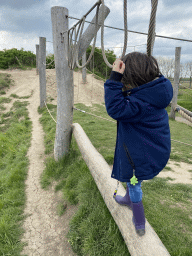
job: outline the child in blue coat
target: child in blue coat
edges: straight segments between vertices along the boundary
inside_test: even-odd
[[[126,55],[121,59],[117,59],[114,63],[110,78],[104,84],[105,96],[105,104],[108,115],[117,121],[117,136],[113,168],[111,177],[119,181],[127,183],[126,194],[124,197],[113,194],[117,203],[128,206],[133,212],[133,221],[137,233],[141,236],[145,234],[145,219],[144,210],[142,202],[142,194],[141,181],[151,179],[157,175],[166,165],[169,159],[171,151],[171,140],[168,114],[165,109],[169,104],[173,97],[173,90],[171,82],[160,73],[157,61],[153,56],[149,56],[143,53],[133,52]]]

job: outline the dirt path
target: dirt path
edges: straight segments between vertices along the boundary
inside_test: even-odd
[[[40,103],[39,94],[39,76],[36,75],[36,70],[34,69],[30,71],[21,71],[17,70],[13,71],[2,71],[2,72],[11,74],[16,86],[10,88],[7,92],[5,96],[8,97],[12,94],[16,94],[21,97],[24,96],[32,95],[29,99],[25,99],[31,104],[28,106],[29,116],[32,121],[33,130],[32,131],[32,142],[27,155],[30,162],[28,173],[28,177],[26,181],[26,192],[27,200],[25,214],[31,214],[31,216],[26,219],[23,227],[26,231],[22,241],[29,243],[24,249],[21,255],[35,256],[39,255],[44,256],[56,256],[60,255],[65,256],[71,256],[75,255],[72,250],[67,240],[66,236],[69,230],[69,221],[76,212],[79,206],[68,206],[64,215],[60,217],[57,214],[57,205],[60,203],[66,203],[62,197],[62,192],[55,193],[54,191],[55,181],[49,191],[44,191],[41,187],[39,182],[41,174],[45,167],[44,160],[45,159],[44,136],[43,128],[39,122],[40,115],[38,114],[37,109]],[[84,85],[80,82],[81,76],[74,72],[74,104],[79,103],[83,103],[88,106],[92,106],[91,101],[92,96],[92,103],[96,103],[101,104],[104,100],[103,82],[94,79],[91,74],[87,76],[88,83]],[[192,165],[184,163],[180,163],[181,167],[178,167],[173,161],[169,161],[168,165],[176,172],[162,172],[157,176],[175,178],[175,180],[169,183],[176,183],[181,182],[187,184],[192,184],[192,180],[189,180],[192,176],[187,170],[192,170]],[[55,70],[47,70],[47,103],[57,104],[57,96]],[[5,112],[8,112],[16,99],[13,99],[11,103],[5,104],[6,110]],[[186,120],[181,118],[180,121],[186,122]],[[50,98],[54,98],[54,101],[50,101]],[[22,99],[19,101],[26,101]],[[182,180],[180,178],[182,174]]]
[[[49,191],[42,190],[39,182],[41,173],[45,169],[44,158],[45,160],[44,134],[43,129],[39,121],[40,116],[37,111],[38,106],[40,105],[39,92],[39,78],[36,74],[34,69],[31,71],[17,71],[5,72],[12,75],[12,77],[16,85],[9,90],[7,90],[6,97],[8,97],[12,94],[16,94],[21,97],[30,95],[33,90],[32,97],[25,100],[21,99],[20,101],[27,101],[31,104],[28,107],[29,117],[32,121],[32,137],[31,146],[27,154],[30,162],[28,173],[28,177],[25,183],[26,187],[27,202],[24,214],[31,214],[31,216],[26,219],[23,227],[26,231],[26,232],[22,240],[24,242],[28,242],[28,246],[25,247],[21,255],[36,256],[57,256],[61,255],[66,256],[75,256],[66,237],[69,230],[69,222],[72,216],[76,213],[78,206],[74,206],[72,205],[68,206],[64,215],[60,217],[57,214],[57,205],[60,203],[66,204],[62,197],[62,192],[54,193],[54,187],[56,183],[54,182],[51,188]],[[15,100],[15,99],[10,103],[6,105],[6,112],[9,111]]]

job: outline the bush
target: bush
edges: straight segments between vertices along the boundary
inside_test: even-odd
[[[32,51],[24,51],[22,47],[21,50],[19,50],[15,48],[7,50],[5,49],[2,51],[0,51],[0,69],[6,69],[14,67],[20,68],[23,66],[34,68],[36,67],[36,55],[31,52]]]

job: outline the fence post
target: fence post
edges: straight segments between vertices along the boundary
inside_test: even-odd
[[[169,117],[175,120],[175,109],[177,106],[177,102],[178,90],[179,84],[180,68],[180,61],[181,51],[181,47],[176,47],[175,52],[175,63],[174,78],[173,95],[171,107],[171,111]]]
[[[52,29],[53,37],[53,42],[55,63],[57,83],[57,120],[55,141],[54,150],[54,157],[56,161],[60,158],[66,153],[68,152],[71,140],[72,134],[72,130],[71,126],[73,121],[73,102],[74,98],[73,75],[73,71],[69,69],[68,64],[67,56],[68,46],[68,33],[64,33],[62,38],[62,33],[68,30],[68,8],[56,6],[51,8]]]
[[[83,82],[85,85],[86,81],[86,68],[85,66],[82,70],[82,76]],[[82,64],[83,66],[86,62],[86,52],[85,52],[82,57]]]
[[[68,9],[64,7],[55,6],[51,8],[52,29],[53,37],[53,43],[55,59],[56,76],[57,84],[57,121],[55,141],[54,150],[54,157],[56,161],[68,153],[71,141],[72,135],[73,112],[74,98],[73,73],[73,71],[69,69],[68,64],[67,54],[68,48],[68,33],[64,31],[68,31]],[[94,37],[94,32],[95,24],[90,24],[82,36],[80,43],[80,46],[78,59],[81,60],[82,56],[86,50],[89,46]],[[102,12],[100,8],[99,13],[98,26],[98,30],[100,29],[102,22]],[[105,18],[106,18],[110,11],[108,7],[104,6]],[[92,21],[92,22],[96,22],[96,14]]]
[[[40,37],[39,40],[39,59],[38,63],[39,75],[40,93],[40,108],[43,108],[45,105],[44,100],[46,103],[46,38],[42,37]]]
[[[39,75],[39,69],[38,65],[39,59],[39,45],[36,45],[36,75]]]

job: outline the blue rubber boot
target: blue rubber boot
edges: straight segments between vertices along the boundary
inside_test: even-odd
[[[116,195],[115,200],[116,202],[122,205],[125,205],[126,206],[130,209],[132,209],[132,204],[129,194],[129,189],[126,183],[127,188],[126,186],[126,194],[123,198],[122,196]]]
[[[136,232],[139,236],[143,236],[145,233],[145,221],[146,223],[145,217],[143,205],[142,200],[141,201],[137,203],[133,203],[132,201],[132,207],[133,215],[132,220],[135,226]]]

